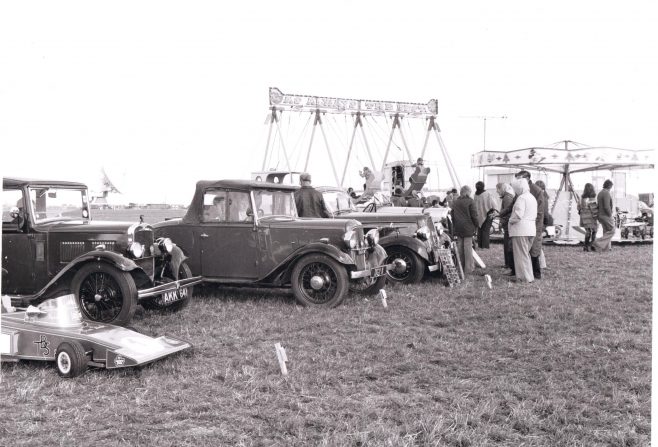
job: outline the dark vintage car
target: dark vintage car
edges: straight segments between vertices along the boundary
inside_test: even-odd
[[[84,317],[95,321],[124,325],[130,321],[138,303],[147,308],[161,308],[178,309],[189,302],[194,284],[201,280],[193,277],[181,250],[166,238],[154,239],[152,228],[146,224],[124,222],[92,221],[86,185],[74,182],[51,181],[4,178],[2,196],[3,203],[2,224],[2,293],[10,295],[16,306],[36,305],[51,297],[70,291],[77,297]]]
[[[434,272],[442,269],[439,257],[439,249],[450,243],[449,237],[442,238],[435,226],[430,215],[422,212],[410,214],[392,213],[358,212],[347,193],[342,188],[327,186],[321,186],[315,188],[322,193],[326,206],[335,218],[344,218],[355,219],[362,223],[365,231],[377,228],[380,234],[379,244],[387,251],[387,263],[394,263],[394,268],[388,272],[389,279],[395,282],[406,283],[418,283],[423,277],[425,272]]]
[[[293,186],[245,180],[223,180],[219,181],[198,181],[193,199],[184,217],[153,224],[155,236],[175,239],[186,255],[193,274],[202,275],[205,281],[238,286],[277,287],[291,287],[295,298],[304,305],[336,306],[341,302],[350,286],[368,293],[377,293],[385,285],[386,271],[393,266],[385,263],[386,253],[378,243],[379,234],[376,229],[364,234],[363,226],[355,220],[303,219],[297,216]]]

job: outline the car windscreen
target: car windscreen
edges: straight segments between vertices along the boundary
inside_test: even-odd
[[[257,208],[258,217],[260,219],[274,216],[281,217],[281,216],[293,218],[297,218],[297,212],[293,194],[289,191],[282,191],[258,189],[253,191],[254,201]]]
[[[36,223],[55,220],[77,220],[89,218],[89,214],[86,190],[55,187],[30,187],[29,193],[32,211]]]
[[[334,214],[347,211],[348,212],[357,211],[353,204],[348,194],[342,191],[324,191],[323,194],[323,198],[326,206],[330,213]]]

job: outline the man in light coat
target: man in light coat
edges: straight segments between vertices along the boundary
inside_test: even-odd
[[[533,267],[530,255],[530,249],[534,241],[536,230],[535,222],[537,215],[537,202],[531,192],[526,178],[518,178],[511,184],[517,196],[513,206],[509,221],[509,233],[512,243],[514,262],[514,268],[516,275],[517,281],[530,283],[534,281]]]
[[[479,180],[476,184],[476,190],[474,200],[478,216],[478,231],[477,235],[478,245],[479,248],[488,249],[490,245],[490,231],[494,213],[497,211],[497,204],[492,194],[485,190],[485,183]]]
[[[542,274],[541,272],[540,257],[542,250],[542,244],[544,225],[544,194],[543,190],[532,182],[530,172],[523,170],[518,172],[515,176],[517,179],[521,178],[525,178],[529,186],[529,191],[535,199],[537,204],[537,210],[535,224],[535,238],[530,250],[531,261],[533,269],[533,274],[535,279],[541,279]]]

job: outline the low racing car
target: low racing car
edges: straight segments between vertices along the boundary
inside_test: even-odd
[[[29,306],[26,310],[13,308],[8,297],[3,297],[1,309],[0,342],[0,359],[4,362],[17,362],[21,360],[33,360],[54,362],[60,376],[66,378],[76,377],[86,371],[88,367],[112,369],[144,365],[192,347],[190,343],[170,336],[151,337],[127,328],[104,323],[100,323],[84,319],[74,295],[70,294],[49,299],[36,306]]]

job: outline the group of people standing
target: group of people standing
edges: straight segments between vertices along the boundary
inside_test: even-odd
[[[500,199],[500,209],[497,202],[489,192],[485,190],[483,182],[477,182],[475,195],[472,199],[470,186],[462,186],[459,196],[453,203],[451,212],[458,250],[465,273],[471,273],[475,270],[473,254],[473,235],[477,234],[477,247],[485,249],[489,248],[489,237],[492,220],[498,214],[503,235],[504,265],[511,270],[508,275],[515,276],[517,281],[529,283],[542,278],[542,270],[546,268],[546,262],[542,247],[544,227],[554,223],[548,209],[549,198],[542,181],[532,182],[530,173],[524,170],[517,173],[512,184],[500,183],[495,186]],[[592,185],[588,183],[585,187],[579,207],[581,218],[580,224],[586,229],[585,251],[609,250],[612,236],[614,235],[614,221],[612,216],[611,181],[606,179],[602,190],[597,196]],[[596,235],[598,221],[603,227],[603,236],[596,242]]]

